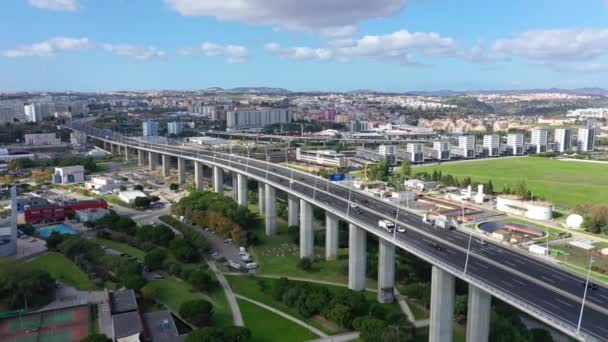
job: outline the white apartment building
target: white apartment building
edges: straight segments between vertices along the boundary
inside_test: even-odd
[[[43,109],[40,104],[26,104],[28,103],[24,104],[24,111],[25,117],[27,122],[36,122],[34,123],[42,122],[44,116]]]
[[[520,133],[510,133],[512,134],[508,134],[507,141],[507,146],[511,149],[512,155],[523,155],[524,151],[524,134]]]
[[[473,135],[466,135],[458,137],[458,148],[462,150],[462,156],[466,158],[475,158],[476,154],[476,137]]]
[[[583,152],[592,151],[595,149],[595,129],[591,128],[579,128],[577,138],[577,146],[578,150]]]
[[[72,184],[83,183],[85,179],[84,176],[84,168],[81,164],[76,166],[62,167],[56,167],[54,172],[53,179],[53,184]]]
[[[395,165],[396,163],[396,158],[395,153],[396,155],[396,149],[394,145],[380,145],[378,151],[379,154],[386,158],[387,162],[391,165]]]
[[[335,167],[348,167],[348,158],[343,154],[338,153],[332,150],[303,150],[300,148],[296,148],[296,160],[306,162],[314,163],[314,164],[330,166]]]
[[[535,149],[535,153],[540,153],[547,152],[548,138],[548,130],[543,128],[534,128],[531,133],[531,144]]]
[[[169,134],[173,134],[178,135],[182,133],[185,125],[183,122],[169,122],[167,125],[167,133]]]
[[[559,152],[564,152],[568,151],[572,149],[572,129],[568,128],[556,128],[554,136],[554,141],[556,144],[555,150]]]
[[[423,144],[421,143],[408,143],[407,146],[406,150],[409,156],[409,161],[415,163],[422,162],[424,161]]]
[[[149,120],[142,123],[143,132],[143,136],[158,136],[158,126],[159,126],[158,122]]]
[[[40,146],[49,145],[61,145],[61,140],[57,137],[55,133],[43,133],[41,134],[25,134],[25,144],[28,145]]]
[[[226,130],[229,131],[244,130],[261,129],[268,125],[280,123],[288,123],[292,122],[292,113],[286,109],[266,109],[264,110],[244,110],[228,111],[226,114],[227,126]]]
[[[496,157],[500,155],[500,136],[496,134],[487,134],[489,135],[484,135],[483,140],[483,148],[486,152],[488,157]]]
[[[449,160],[450,158],[450,147],[448,142],[442,141],[436,141],[434,142],[433,143],[433,150],[435,151],[436,159],[441,160]]]

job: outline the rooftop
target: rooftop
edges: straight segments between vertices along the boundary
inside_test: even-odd
[[[113,315],[112,317],[114,332],[115,337],[118,339],[143,333],[143,328],[141,320],[137,311],[132,311]]]
[[[184,336],[180,336],[170,311],[163,310],[165,311],[160,311],[145,313],[143,316],[144,323],[147,334],[155,342],[178,342],[184,340]]]
[[[115,314],[133,311],[136,311],[138,307],[136,299],[133,290],[129,289],[110,293],[111,307],[111,313]]]

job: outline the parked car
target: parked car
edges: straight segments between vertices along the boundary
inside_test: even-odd
[[[247,263],[246,266],[247,269],[256,269],[258,267],[257,263]]]
[[[246,254],[247,254],[245,247],[241,247],[243,246],[239,247],[240,252],[238,253],[242,256]]]

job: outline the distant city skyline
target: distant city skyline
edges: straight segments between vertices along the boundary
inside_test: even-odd
[[[191,90],[217,86],[222,88],[267,86],[283,88],[295,91],[350,91],[360,89],[390,92],[433,90],[517,90],[540,88],[556,88],[608,87],[608,0],[589,0],[584,6],[564,0],[514,1],[496,1],[490,6],[480,0],[451,3],[445,1],[403,0],[336,0],[329,5],[326,0],[296,1],[240,0],[133,0],[6,0],[0,15],[0,30],[5,33],[0,44],[0,91],[32,91]]]

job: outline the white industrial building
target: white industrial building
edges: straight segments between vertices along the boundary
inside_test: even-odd
[[[554,136],[555,147],[555,151],[564,152],[568,151],[572,149],[572,129],[568,128],[556,128]]]
[[[143,135],[144,136],[158,136],[158,129],[159,125],[158,122],[149,120],[142,123]]]
[[[396,163],[396,147],[393,145],[380,145],[378,151],[378,153],[386,159],[389,165],[395,165]]]
[[[226,131],[247,130],[258,130],[272,124],[284,123],[288,123],[292,122],[292,113],[286,109],[266,109],[262,110],[242,110],[228,111],[226,114]]]
[[[456,149],[452,149],[452,151],[461,156],[465,158],[475,158],[476,154],[476,137],[473,135],[464,135],[458,137],[458,145]]]
[[[85,189],[97,194],[112,192],[117,191],[120,187],[120,182],[108,177],[94,177],[89,181],[85,182]]]
[[[84,178],[84,167],[81,165],[75,165],[77,166],[60,167],[56,167],[53,176],[53,184],[76,184],[83,183],[85,179]]]
[[[296,160],[304,162],[308,162],[316,164],[321,165],[336,167],[348,167],[348,158],[343,154],[338,153],[332,150],[309,150],[307,151],[300,148],[296,148]]]
[[[593,128],[584,127],[578,129],[577,141],[577,147],[579,151],[587,152],[595,150],[595,129]]]
[[[548,138],[548,130],[543,128],[534,128],[531,133],[531,144],[534,148],[535,153],[540,153],[547,152]]]
[[[137,190],[132,190],[130,191],[121,191],[118,196],[120,200],[124,202],[129,204],[133,204],[136,198],[139,197],[147,197],[147,196],[144,192]]]
[[[553,204],[548,202],[534,201],[529,201],[521,200],[518,196],[510,195],[499,195],[496,199],[496,209],[503,212],[528,218],[538,220],[548,220],[552,219],[553,209]]]
[[[57,137],[56,133],[43,133],[41,134],[25,134],[25,144],[28,145],[40,146],[51,145],[61,145],[61,139]]]
[[[434,151],[434,157],[439,160],[449,160],[450,158],[450,147],[448,142],[444,141],[434,141],[432,150]]]
[[[524,151],[524,134],[520,133],[512,133],[507,135],[507,145],[510,150],[512,155],[523,155]]]

